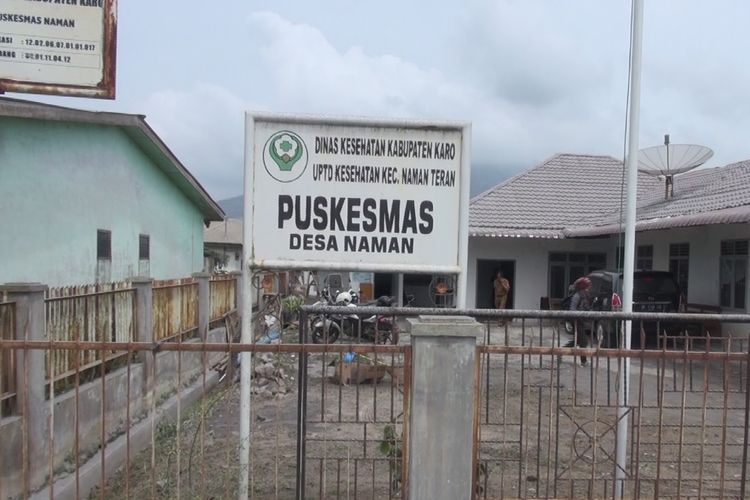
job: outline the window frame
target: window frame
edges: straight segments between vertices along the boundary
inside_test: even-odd
[[[112,231],[103,229],[97,229],[97,240],[96,249],[97,261],[112,261]],[[106,241],[106,246],[104,246],[103,241]],[[104,240],[101,238],[107,238]],[[104,250],[106,247],[106,253]]]
[[[689,270],[690,266],[690,242],[680,242],[678,243],[670,243],[668,251],[668,266],[669,270],[674,276],[680,287],[682,293],[687,299],[690,281],[690,274]],[[684,266],[685,279],[683,283],[680,278],[680,272]],[[675,263],[676,270],[673,270],[673,263]]]
[[[646,245],[638,245],[636,249],[636,256],[635,254],[636,262],[635,269],[640,270],[644,270],[649,271],[653,270],[654,250],[654,244],[648,244]]]
[[[584,273],[580,276],[585,276],[595,271],[606,269],[606,252],[579,252],[553,251],[548,253],[548,282],[547,293],[550,299],[564,299],[567,293],[568,286],[575,280],[571,276],[571,268],[576,267],[583,267]],[[559,297],[553,295],[553,286],[552,271],[553,267],[562,267],[564,284],[562,284],[563,296]]]
[[[634,270],[640,270],[649,271],[653,270],[654,250],[654,244],[645,244],[643,245],[637,245],[634,254]],[[615,254],[615,265],[616,269],[624,269],[624,246],[617,246]],[[648,250],[648,255],[645,255],[645,250]],[[642,265],[642,263],[647,263],[647,265]]]
[[[718,302],[721,308],[737,311],[746,311],[747,307],[747,288],[748,268],[750,253],[748,250],[748,239],[732,239],[730,240],[720,240],[718,283]],[[728,306],[723,301],[722,293],[724,261],[732,262],[732,273],[729,300]],[[741,307],[736,307],[736,302],[737,298],[736,294],[737,262],[742,262],[744,266],[744,271],[745,289],[742,291],[744,302]],[[743,243],[744,251],[738,254],[738,243]],[[724,248],[731,246],[731,252],[725,253]]]
[[[150,235],[146,234],[139,234],[139,243],[138,247],[139,251],[139,261],[150,261]],[[144,240],[145,242],[145,258],[144,255]]]

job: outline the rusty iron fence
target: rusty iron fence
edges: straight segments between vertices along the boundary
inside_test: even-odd
[[[356,345],[192,343],[164,342],[156,352],[150,343],[82,343],[70,341],[1,341],[0,349],[18,355],[87,349],[122,352],[128,363],[117,370],[124,381],[130,381],[146,368],[156,374],[161,364],[174,364],[174,355],[182,359],[183,371],[188,358],[201,360],[202,369],[197,381],[179,376],[170,381],[171,389],[153,393],[147,402],[139,400],[141,389],[132,382],[115,389],[104,377],[88,384],[79,384],[65,396],[52,393],[42,405],[46,412],[43,420],[54,423],[67,415],[63,402],[73,395],[75,408],[91,398],[85,392],[120,393],[119,401],[102,397],[95,406],[102,425],[88,435],[83,408],[64,424],[69,434],[43,432],[47,438],[36,443],[33,432],[22,432],[19,454],[29,458],[18,465],[17,477],[9,481],[0,471],[0,495],[28,497],[33,491],[45,498],[58,495],[79,497],[172,498],[231,498],[238,494],[237,436],[239,387],[223,376],[231,353],[253,352],[251,475],[249,498],[401,498],[407,474],[403,436],[407,434],[410,356],[409,346]],[[341,358],[353,352],[358,356],[344,367]],[[0,421],[0,434],[7,431]],[[19,415],[25,420],[27,407]],[[151,357],[144,367],[142,358]]]
[[[236,291],[237,279],[234,277],[212,276],[209,283],[210,305],[210,322],[214,322],[222,320],[229,312],[237,308],[237,296]]]
[[[126,282],[48,288],[45,299],[46,327],[47,339],[55,341],[110,342],[130,342],[135,340],[135,290]],[[54,382],[66,379],[78,372],[85,372],[102,364],[112,363],[121,357],[123,353],[89,350],[76,352],[60,351],[47,354],[52,357],[45,363],[47,380]]]
[[[61,354],[92,350],[122,356],[126,363],[111,374],[64,394],[51,393],[43,400],[44,422],[52,422],[41,444],[34,442],[32,431],[20,434],[21,478],[21,491],[3,471],[9,464],[0,462],[0,498],[15,493],[25,496],[40,486],[44,497],[59,495],[138,498],[231,497],[238,495],[238,385],[233,383],[237,352],[253,352],[253,378],[251,394],[251,498],[405,498],[408,490],[409,410],[411,388],[412,352],[408,331],[387,337],[396,345],[383,345],[345,336],[333,344],[310,343],[309,320],[311,314],[340,314],[351,309],[305,307],[300,320],[302,332],[288,331],[277,344],[238,344],[231,333],[193,342],[32,341],[0,340],[0,354],[13,358],[47,354],[47,361]],[[685,322],[718,318],[706,316],[518,311],[360,308],[361,313],[384,315],[403,328],[406,317],[420,314],[469,315],[486,324],[483,337],[477,340],[477,387],[466,390],[475,391],[474,498],[614,498],[616,478],[623,476],[621,485],[627,498],[742,497],[746,495],[750,368],[747,338],[685,336],[678,333],[655,336],[656,344],[648,345],[644,327],[639,348],[625,351],[614,344],[567,342],[585,332],[587,322],[637,318],[635,332],[640,332],[640,321]],[[626,359],[630,359],[627,460],[620,471],[616,462],[617,394]],[[90,411],[92,391],[103,396],[94,400],[101,425],[87,427],[85,412]],[[14,420],[0,418],[0,437],[16,424]],[[81,408],[67,421],[66,400]],[[750,316],[733,315],[720,319],[750,323]],[[565,320],[574,323],[574,338],[565,333]],[[18,417],[23,421],[30,409],[21,407]],[[63,427],[76,434],[74,440],[63,435]]]
[[[198,282],[193,278],[182,278],[184,279],[153,281],[153,318],[154,340],[159,341],[179,339],[183,341],[198,330]]]
[[[511,326],[488,327],[484,343],[480,348],[481,395],[477,404],[479,428],[475,491],[477,498],[539,498],[560,497],[615,498],[615,486],[619,470],[625,498],[742,497],[745,491],[748,440],[746,431],[748,412],[748,347],[746,338],[698,338],[690,336],[661,336],[657,345],[648,347],[644,330],[635,325],[636,337],[640,332],[642,348],[628,351],[602,348],[594,344],[583,350],[565,344],[570,337],[561,333],[562,325],[524,319]],[[616,443],[618,419],[628,418],[627,463],[618,465]],[[618,414],[618,386],[624,379],[624,359],[631,359],[628,405]]]
[[[14,413],[16,404],[16,368],[15,357],[8,351],[3,351],[0,355],[0,418]],[[0,294],[0,340],[9,340],[14,338],[16,326],[15,319],[15,302],[6,302]]]

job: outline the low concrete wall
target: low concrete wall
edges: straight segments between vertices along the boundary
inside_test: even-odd
[[[8,497],[11,491],[17,493],[22,489],[21,467],[22,437],[22,421],[21,417],[15,416],[0,419],[0,498],[4,499]],[[13,488],[8,489],[12,482]]]
[[[105,376],[104,383],[99,379],[83,385],[79,388],[78,403],[78,429],[79,439],[78,448],[85,457],[94,453],[101,443],[102,415],[102,405],[104,412],[104,422],[105,436],[107,440],[123,431],[127,421],[128,403],[131,423],[142,416],[144,409],[142,389],[143,377],[143,364],[132,364],[130,372],[130,397],[128,402],[128,368],[122,368]],[[75,464],[75,446],[76,398],[75,390],[70,390],[60,396],[55,397],[54,424],[54,447],[55,453],[54,462],[56,466],[62,465],[66,460]],[[102,389],[105,395],[102,399]]]
[[[105,439],[109,442],[125,430],[128,408],[128,379],[130,383],[129,407],[131,426],[146,416],[150,408],[148,395],[144,389],[146,381],[145,364],[133,362],[130,367],[130,374],[126,366],[106,375],[103,382],[101,378],[80,386],[78,392],[78,446],[81,463],[97,452],[101,445],[102,411],[102,400],[104,409]],[[20,495],[23,490],[22,456],[23,450],[23,431],[22,418],[17,415],[0,420],[0,499]],[[198,383],[202,373],[203,357],[202,352],[184,352],[180,355],[173,350],[156,354],[156,382],[153,396],[159,406],[177,392],[178,372],[178,355],[181,372],[180,382],[183,389],[191,384]],[[54,398],[54,469],[71,468],[75,465],[76,428],[76,391],[72,389]],[[45,440],[44,448],[45,462],[37,465],[30,484],[32,490],[43,486],[49,471],[49,440]],[[224,328],[210,331],[207,343],[223,343],[225,339]],[[207,363],[207,369],[223,354],[209,353]],[[49,420],[50,406],[48,400],[44,407],[43,417]],[[201,343],[199,339],[189,343]]]
[[[77,478],[74,473],[58,478],[53,485],[55,495],[51,495],[49,486],[45,487],[30,496],[31,500],[46,500],[53,496],[57,500],[76,500],[76,478],[78,482],[78,489],[81,498],[89,498],[100,484],[102,461],[101,449],[86,462],[82,463]],[[123,465],[127,459],[127,442],[126,437],[122,435],[107,445],[104,451],[104,461],[105,465],[104,476],[108,478],[122,469]],[[148,418],[136,424],[131,428],[130,437],[130,454],[131,458],[151,445],[152,420]],[[177,396],[173,396],[164,402],[156,411],[156,421],[160,423],[174,421],[177,417]],[[192,386],[181,392],[180,396],[182,408],[188,407],[200,400],[203,393],[203,387],[202,382],[195,382]],[[207,376],[205,390],[210,391],[218,382],[218,373],[211,373]]]

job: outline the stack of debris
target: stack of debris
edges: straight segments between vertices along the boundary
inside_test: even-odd
[[[273,355],[268,353],[257,356],[254,360],[252,377],[253,381],[252,388],[252,393],[265,398],[280,397],[289,392],[289,387],[287,384],[287,377],[283,368],[274,362]]]

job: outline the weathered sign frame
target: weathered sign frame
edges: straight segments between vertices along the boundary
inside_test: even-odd
[[[116,89],[117,10],[117,0],[102,0],[103,8],[102,79],[95,85],[81,85],[67,84],[50,81],[44,82],[25,81],[21,79],[7,78],[0,77],[0,95],[4,92],[12,92],[53,95],[110,99],[115,99]]]
[[[395,272],[444,274],[459,274],[459,286],[464,285],[468,250],[468,218],[470,167],[471,125],[467,123],[442,121],[431,121],[318,116],[264,113],[246,113],[244,200],[244,230],[243,263],[250,268],[279,269],[336,270],[347,271]],[[256,148],[265,146],[254,144],[256,123],[265,122],[306,125],[399,128],[420,131],[437,131],[444,130],[459,132],[462,138],[459,178],[458,225],[455,236],[458,242],[457,254],[454,262],[443,265],[423,265],[413,264],[401,265],[374,263],[301,261],[277,259],[258,259],[255,254],[254,239],[255,235],[254,162],[257,153]]]

